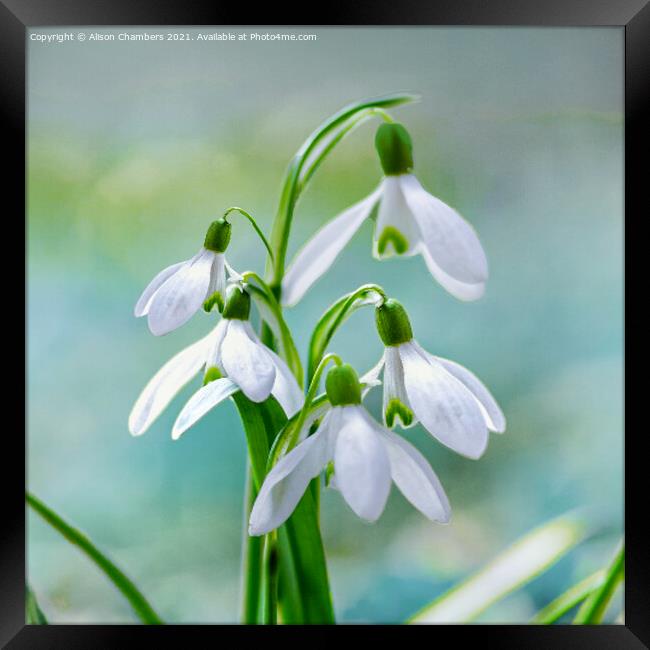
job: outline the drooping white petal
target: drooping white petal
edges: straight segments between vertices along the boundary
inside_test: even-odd
[[[267,348],[256,338],[250,338],[242,320],[232,320],[229,324],[221,346],[221,362],[228,377],[238,384],[244,394],[251,400],[255,402],[261,402],[268,398],[275,382],[276,368]]]
[[[207,292],[205,297],[210,297],[216,292],[220,293],[221,297],[225,299],[226,280],[225,257],[223,253],[216,253],[215,252],[210,274],[210,280]]]
[[[317,432],[300,443],[277,463],[265,478],[252,510],[249,522],[249,534],[255,536],[265,534],[278,527],[289,517],[302,497],[311,479],[318,475],[329,461],[328,452],[328,425],[326,416],[321,426]]]
[[[149,310],[151,302],[156,292],[162,284],[181,268],[188,261],[184,261],[172,265],[159,272],[147,286],[144,290],[137,302],[134,309],[134,315],[137,317],[145,316]]]
[[[421,453],[407,441],[387,430],[383,433],[390,462],[392,479],[408,501],[428,518],[433,521],[444,523],[448,523],[451,515],[450,505],[441,483],[427,461]]]
[[[212,333],[178,353],[161,368],[148,383],[137,400],[130,414],[128,424],[130,433],[136,436],[142,434],[166,407],[176,394],[193,376],[197,374],[205,362],[207,350],[210,344]]]
[[[484,296],[486,283],[482,282],[473,284],[460,282],[443,271],[435,262],[425,244],[421,242],[420,247],[420,252],[430,273],[448,292],[459,300],[468,301],[476,300]]]
[[[376,258],[381,259],[397,254],[408,256],[415,255],[418,251],[417,245],[422,239],[420,228],[415,220],[402,192],[400,180],[402,176],[387,176],[383,183],[383,190],[373,237],[373,254]],[[399,242],[404,244],[406,250],[398,250],[393,237],[397,237]],[[385,239],[387,243],[383,243],[383,253],[379,249],[379,242]]]
[[[211,342],[206,355],[206,371],[213,367],[222,370],[221,355],[221,347],[229,325],[232,321],[228,319],[220,319],[212,333]]]
[[[276,367],[275,380],[271,392],[282,407],[286,415],[290,418],[302,408],[304,401],[304,395],[297,382],[294,376],[283,359],[269,349],[269,353]]]
[[[239,390],[239,387],[229,379],[225,378],[219,378],[209,383],[198,390],[190,399],[182,409],[175,422],[172,429],[172,437],[175,441],[187,430],[215,406],[232,395]]]
[[[414,416],[408,397],[404,381],[404,371],[398,347],[394,346],[387,346],[384,353],[385,365],[384,373],[383,410],[384,421],[387,426],[392,426],[399,419],[402,428],[408,428],[415,425],[417,420]],[[392,412],[395,422],[388,422],[388,411]]]
[[[342,250],[369,215],[374,205],[380,197],[381,191],[381,186],[369,196],[347,209],[329,222],[316,233],[298,253],[287,270],[282,285],[282,303],[287,306],[293,306],[300,300],[313,283],[328,270]]]
[[[424,427],[438,440],[458,453],[473,459],[479,458],[485,451],[488,440],[488,431],[480,408],[474,396],[461,382],[448,372],[441,364],[422,355],[414,343],[410,342],[398,346],[404,370],[404,381],[411,408]]]
[[[207,295],[215,253],[203,248],[198,254],[184,265],[161,286],[155,294],[151,302],[148,313],[148,322],[151,332],[155,335],[163,335],[186,323],[202,305]]]
[[[443,367],[466,386],[475,397],[482,411],[487,427],[492,431],[499,433],[504,433],[506,426],[506,422],[505,417],[498,404],[490,392],[480,380],[470,371],[459,364],[444,358],[438,357],[434,357]]]
[[[443,286],[453,294],[462,299],[473,299],[466,296],[475,296],[488,279],[487,259],[474,228],[452,208],[437,198],[426,192],[413,174],[406,174],[398,177],[407,203],[421,231],[424,245],[429,255],[429,259],[425,259],[430,271]]]
[[[358,516],[369,521],[375,521],[382,513],[388,497],[391,483],[390,466],[385,444],[380,434],[381,428],[367,413],[361,406],[335,407],[343,409],[342,425],[336,441],[334,453],[334,464],[336,476],[336,484],[346,501]]]

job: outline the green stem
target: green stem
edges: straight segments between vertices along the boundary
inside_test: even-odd
[[[242,590],[243,594],[241,619],[243,624],[254,624],[258,622],[260,603],[262,560],[262,539],[258,537],[252,537],[248,535],[248,519],[257,494],[253,480],[250,460],[247,461],[246,492],[244,514],[242,546],[242,571],[243,581]]]
[[[310,383],[314,375],[315,369],[323,357],[325,349],[338,329],[347,318],[353,313],[355,309],[364,304],[369,294],[376,293],[383,303],[388,297],[380,285],[372,284],[367,284],[361,286],[352,292],[342,297],[329,307],[321,317],[314,328],[309,345],[307,379]]]
[[[275,625],[277,622],[278,598],[278,562],[277,533],[274,531],[264,536],[263,550],[264,582],[263,588],[262,611],[261,622],[264,624]]]
[[[271,261],[273,261],[273,253],[270,245],[265,236],[253,217],[246,211],[239,207],[234,206],[227,209],[224,214],[224,220],[231,212],[237,212],[243,216],[248,219],[255,231],[260,238],[264,245],[270,257]]]
[[[26,500],[30,507],[70,542],[83,551],[107,576],[129,601],[133,609],[142,622],[148,624],[162,624],[163,622],[152,608],[144,596],[130,579],[111,561],[82,533],[68,524],[60,517],[32,494],[26,493]]]
[[[625,548],[622,541],[614,558],[605,571],[605,576],[602,582],[591,594],[583,604],[579,610],[573,622],[575,624],[597,624],[601,622],[605,614],[607,608],[620,582],[624,579],[625,557]]]

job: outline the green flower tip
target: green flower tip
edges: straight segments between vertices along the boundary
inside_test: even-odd
[[[348,364],[343,364],[333,368],[328,373],[326,379],[326,392],[329,400],[332,406],[341,406],[361,403],[361,388],[358,376],[356,372],[352,366]]]
[[[377,330],[381,339],[386,346],[397,346],[412,340],[413,334],[410,322],[406,311],[399,301],[391,298],[376,308],[375,313]]]
[[[224,217],[211,223],[207,231],[204,242],[204,247],[209,250],[219,253],[224,253],[230,242],[232,226]]]
[[[387,175],[396,175],[408,173],[413,169],[412,141],[408,132],[403,125],[396,123],[384,123],[378,128],[375,139],[375,144],[380,160],[383,171]]]
[[[250,314],[251,300],[249,294],[237,285],[232,285],[229,290],[222,314],[223,318],[248,321]]]
[[[399,230],[392,226],[386,226],[380,234],[377,244],[377,248],[379,255],[384,255],[384,254],[391,243],[396,254],[401,255],[408,251],[409,243],[406,238]]]
[[[203,382],[204,386],[211,382],[221,378],[222,374],[216,366],[210,366],[205,372]]]
[[[334,465],[332,461],[329,461],[326,467],[325,478],[325,483],[326,487],[329,487],[330,485],[331,480],[334,475],[335,471]]]
[[[401,402],[400,400],[393,398],[388,403],[385,414],[386,423],[389,428],[393,427],[396,417],[398,417],[404,427],[408,427],[413,421],[414,415],[411,409]]]
[[[217,291],[205,300],[203,304],[203,308],[205,312],[210,313],[216,304],[218,308],[218,312],[222,312],[224,308],[224,301],[221,293]]]

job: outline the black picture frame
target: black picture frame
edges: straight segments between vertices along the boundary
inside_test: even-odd
[[[638,219],[627,223],[643,223],[648,201],[641,202],[649,142],[645,125],[650,95],[650,0],[458,0],[454,1],[378,0],[341,6],[322,6],[321,20],[328,25],[417,25],[588,26],[620,26],[625,33],[625,217],[638,212]],[[35,26],[98,25],[241,25],[252,20],[275,25],[303,25],[299,9],[283,13],[276,4],[250,9],[247,16],[235,3],[195,3],[166,0],[0,0],[0,104],[4,136],[5,253],[15,251],[21,228],[8,235],[9,226],[20,223],[20,214],[26,215],[25,186],[25,80],[26,29]],[[650,647],[650,614],[648,546],[644,534],[646,504],[642,446],[648,433],[643,428],[632,431],[625,441],[625,528],[626,544],[625,625],[577,626],[480,625],[440,626],[433,632],[428,626],[389,628],[401,635],[430,634],[432,642],[469,643],[474,641],[498,648],[605,648],[618,649]],[[11,648],[109,648],[145,642],[176,641],[184,646],[224,639],[222,631],[208,625],[151,627],[139,626],[59,625],[25,626],[25,496],[21,471],[11,472],[26,450],[10,417],[5,420],[2,484],[2,521],[0,541],[0,646]],[[279,639],[291,634],[291,628],[256,628]],[[15,281],[13,304],[25,304],[25,288]],[[20,391],[18,358],[7,386]],[[19,339],[25,341],[25,322],[13,316]],[[231,625],[229,632],[247,635],[252,628]],[[10,312],[21,314],[14,306]]]

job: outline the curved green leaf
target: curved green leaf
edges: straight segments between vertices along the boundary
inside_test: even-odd
[[[373,294],[383,293],[382,289],[376,285],[364,285],[340,298],[325,311],[314,328],[309,345],[307,378],[310,383],[314,373],[325,353],[327,346],[342,323],[358,309],[366,305],[374,304]]]
[[[538,612],[530,622],[534,624],[551,624],[556,622],[563,616],[581,602],[591,593],[593,589],[599,585],[604,576],[604,571],[598,571],[585,579],[574,585]]]
[[[417,623],[462,623],[472,621],[491,605],[528,582],[554,564],[567,552],[585,538],[586,530],[584,521],[576,515],[564,515],[545,524],[527,534],[498,556],[478,572],[435,600],[414,616],[410,622]]]
[[[606,568],[604,577],[600,585],[596,587],[580,608],[574,620],[574,624],[596,624],[601,622],[605,614],[607,608],[618,586],[624,580],[625,560],[625,550],[624,545],[622,541],[616,554],[609,566]]]
[[[47,625],[48,621],[39,606],[35,596],[31,589],[27,585],[26,590],[26,623],[36,625]]]
[[[130,579],[90,541],[88,537],[64,521],[61,517],[30,493],[26,493],[26,500],[30,507],[70,542],[80,549],[99,567],[128,600],[137,616],[146,624],[162,624],[162,621],[150,605],[144,596]]]

